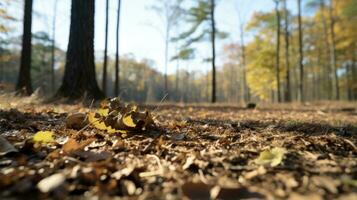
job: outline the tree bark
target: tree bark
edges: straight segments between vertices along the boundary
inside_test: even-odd
[[[301,9],[301,0],[297,0],[298,4],[298,21],[299,39],[299,71],[300,69],[299,83],[298,98],[300,102],[304,102],[304,77],[303,54],[303,41],[302,28]]]
[[[102,90],[104,94],[105,95],[106,95],[107,85],[107,58],[108,40],[108,30],[109,12],[109,0],[106,0],[106,11],[105,28],[105,41],[104,58],[103,66],[102,83]]]
[[[215,24],[215,0],[211,0],[211,10],[210,8],[211,14],[211,36],[212,54],[212,92],[211,102],[214,103],[216,102],[216,72],[215,59],[216,55],[215,50],[215,35],[216,31]]]
[[[57,9],[57,5],[58,1],[56,0],[55,0],[54,5],[52,27],[52,39],[51,56],[51,87],[52,91],[55,91],[55,68],[55,48],[56,26]]]
[[[330,46],[329,42],[328,33],[328,29],[326,21],[327,21],[324,14],[325,7],[324,0],[321,0],[319,1],[321,13],[321,17],[323,28],[323,33],[325,49],[324,53],[330,54],[329,53]],[[331,77],[331,71],[332,69],[331,58],[329,62],[331,64],[327,66],[325,65],[323,66],[325,69],[327,75],[326,80],[327,80],[326,82],[328,87],[327,88],[328,99],[332,100],[333,98],[332,89],[333,91],[333,85],[330,75]]]
[[[99,88],[95,76],[94,51],[94,20],[95,0],[72,0],[71,11],[71,17],[70,32],[67,52],[66,57],[65,71],[61,86],[57,92],[56,96],[68,98],[72,100],[78,99],[83,97],[91,99],[99,99],[104,98],[104,94]]]
[[[333,0],[330,0],[329,14],[330,22],[331,43],[330,48],[330,56],[332,68],[334,75],[334,81],[335,95],[335,99],[338,100],[340,99],[339,84],[339,80],[337,72],[338,68],[337,70],[336,52],[336,48],[335,33],[334,28],[335,20],[333,14]]]
[[[280,85],[280,26],[281,28],[280,20],[281,16],[280,18],[279,5],[279,1],[277,0],[275,0],[275,9],[277,20],[277,26],[276,47],[276,72],[277,90],[277,100],[280,104],[281,100]]]
[[[246,69],[246,58],[245,47],[244,32],[243,23],[241,22],[240,26],[240,30],[241,48],[241,52],[242,66],[243,84],[243,98],[245,102],[249,102],[250,100],[250,92],[248,87],[246,78],[247,74]]]
[[[20,67],[19,76],[16,87],[16,91],[21,94],[24,95],[29,95],[33,92],[31,84],[31,39],[32,35],[31,31],[32,21],[32,8],[33,0],[26,0],[24,6],[24,19],[23,28],[22,47],[21,56]]]
[[[287,0],[284,0],[284,11],[285,17],[285,36],[284,34],[285,42],[285,58],[286,72],[285,77],[286,81],[285,86],[285,100],[286,102],[290,102],[291,101],[290,84],[290,64],[289,52],[290,46],[289,48],[290,43],[289,38],[290,35],[289,30],[289,24],[288,15],[289,15],[287,7]]]
[[[119,34],[120,18],[121,0],[118,0],[117,18],[116,31],[116,48],[115,65],[115,85],[114,92],[115,96],[117,96],[119,95],[120,87],[120,76],[119,71],[120,73],[119,62]]]

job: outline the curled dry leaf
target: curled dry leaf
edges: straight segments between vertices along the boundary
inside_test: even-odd
[[[83,128],[84,127],[89,123],[88,121],[88,117],[83,113],[76,113],[68,115],[65,121],[66,125],[67,128],[76,129],[78,130]]]
[[[264,151],[260,153],[259,157],[255,160],[256,163],[260,165],[269,165],[272,167],[274,167],[280,164],[282,161],[284,157],[286,150],[282,148],[276,147],[275,148],[267,150]]]
[[[3,156],[9,153],[16,152],[18,152],[18,150],[11,144],[7,141],[7,139],[0,135],[0,156]]]
[[[93,112],[88,112],[88,119],[90,124],[94,127],[100,130],[106,131],[109,133],[121,133],[126,134],[127,132],[131,132],[144,131],[153,126],[154,122],[150,112],[146,110],[141,112],[135,104],[129,104],[125,105],[117,98],[112,99],[107,99],[101,103],[101,108]]]

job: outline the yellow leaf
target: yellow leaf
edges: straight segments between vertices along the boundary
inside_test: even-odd
[[[126,115],[123,117],[123,124],[128,127],[135,128],[136,126],[136,125],[133,120],[132,117],[132,115],[130,114]]]
[[[280,164],[282,161],[286,151],[282,148],[276,147],[275,148],[267,150],[264,151],[260,153],[259,157],[255,160],[256,163],[262,165],[269,165],[273,167],[274,167]]]
[[[51,143],[55,142],[54,138],[53,137],[53,132],[51,131],[38,131],[33,137],[33,141],[36,143]]]
[[[102,116],[104,116],[104,117],[109,115],[109,109],[105,108],[107,109],[102,108],[100,109],[98,109],[97,112],[99,114]]]
[[[121,131],[119,131],[114,129],[109,126],[106,126],[105,123],[95,116],[96,113],[90,112],[88,114],[88,120],[91,125],[97,129],[101,130],[106,131],[109,133],[116,133]],[[102,109],[105,110],[109,110],[107,109]]]

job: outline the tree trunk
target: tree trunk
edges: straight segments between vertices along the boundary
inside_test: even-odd
[[[334,81],[335,95],[335,99],[338,100],[340,99],[339,84],[338,74],[337,73],[336,48],[335,33],[334,28],[335,20],[333,14],[333,0],[331,0],[330,3],[329,11],[330,25],[331,40],[330,51],[330,56],[332,68],[334,75]]]
[[[330,47],[328,35],[328,28],[326,22],[327,21],[324,14],[325,7],[324,0],[321,0],[319,1],[321,13],[321,17],[323,28],[323,34],[325,47],[325,51],[323,52],[326,53],[328,52]],[[327,75],[326,79],[327,87],[328,99],[332,100],[333,96],[332,92],[333,88],[333,85],[331,77],[331,71],[332,69],[331,58],[329,62],[331,64],[327,66],[323,66],[325,69]],[[325,52],[326,51],[327,49],[327,52]]]
[[[298,21],[299,39],[299,71],[300,69],[299,83],[298,98],[300,102],[304,102],[304,82],[304,75],[303,56],[303,40],[302,29],[301,10],[301,0],[298,0]]]
[[[91,99],[99,99],[104,98],[104,95],[98,86],[95,75],[94,52],[94,20],[95,0],[72,0],[71,11],[71,17],[70,32],[67,52],[66,57],[65,71],[61,86],[56,95],[58,97],[65,97],[73,100],[85,97]]]
[[[277,27],[276,46],[276,72],[277,90],[277,100],[280,104],[281,100],[280,85],[280,26],[281,28],[280,20],[281,16],[280,18],[279,5],[279,1],[275,0],[275,9],[277,20]]]
[[[57,5],[58,1],[56,0],[55,0],[54,5],[52,27],[52,39],[51,56],[51,90],[54,91],[55,91],[55,57],[55,48],[56,26],[57,9]]]
[[[104,58],[103,66],[102,83],[102,90],[104,94],[105,95],[106,95],[107,85],[107,58],[108,40],[108,29],[109,11],[109,0],[106,0],[106,11],[105,28],[105,41]]]
[[[244,32],[243,24],[241,21],[240,27],[240,31],[241,47],[241,51],[242,67],[243,85],[243,98],[245,102],[249,102],[250,100],[250,92],[248,87],[246,78],[247,74],[246,69],[246,60],[245,49]]]
[[[31,67],[31,39],[32,35],[31,31],[32,21],[32,8],[33,0],[26,0],[24,6],[24,20],[23,27],[22,48],[21,55],[20,68],[18,80],[16,87],[17,92],[18,92],[23,95],[30,95],[33,91],[32,92],[31,79],[31,75],[30,71]]]
[[[286,81],[285,86],[285,100],[286,102],[290,102],[291,101],[290,84],[290,71],[289,52],[289,44],[290,46],[289,35],[290,35],[289,30],[288,12],[287,5],[287,0],[284,0],[284,11],[285,17],[285,36],[284,34],[285,42],[285,57],[286,73],[285,77]]]
[[[118,0],[117,16],[116,33],[116,48],[115,65],[115,85],[114,92],[115,96],[117,96],[119,95],[120,87],[120,82],[119,65],[119,34],[120,18],[121,0]]]
[[[165,53],[164,51],[165,58],[164,62],[165,66],[164,79],[164,90],[165,90],[164,92],[165,94],[168,93],[168,76],[167,78],[168,62],[169,44],[170,34],[169,36],[170,29],[169,25],[166,26],[165,39]]]
[[[216,102],[216,74],[215,57],[216,57],[215,52],[215,35],[216,31],[215,24],[215,0],[211,0],[211,10],[210,8],[211,14],[211,36],[212,54],[212,92],[211,96],[212,94],[211,102],[214,103]]]

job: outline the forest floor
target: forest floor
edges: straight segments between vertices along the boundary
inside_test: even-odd
[[[72,198],[85,199],[93,197],[102,199],[111,198],[138,199],[299,199],[357,199],[357,104],[344,102],[323,102],[307,104],[258,105],[256,109],[247,109],[240,107],[220,105],[216,106],[167,104],[159,106],[146,106],[155,118],[156,129],[134,134],[111,134],[89,127],[79,130],[66,128],[66,117],[71,113],[88,112],[90,108],[79,105],[42,104],[35,97],[19,99],[10,95],[1,95],[0,100],[0,199],[33,198],[48,198],[61,199]],[[28,142],[37,131],[50,131],[54,133],[55,142],[48,144],[33,144]]]

